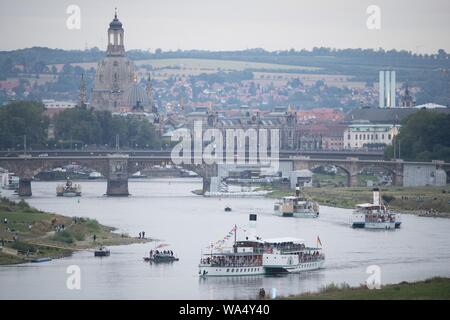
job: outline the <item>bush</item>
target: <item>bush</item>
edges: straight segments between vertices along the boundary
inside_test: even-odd
[[[78,241],[82,241],[85,240],[85,236],[84,232],[80,231],[77,231],[73,233],[73,237]]]
[[[88,219],[86,223],[86,226],[89,232],[93,233],[101,231],[100,230],[100,225],[97,220],[93,219]]]
[[[16,250],[20,252],[28,252],[26,251],[32,252],[30,253],[36,252],[36,248],[33,246],[29,244],[24,242],[17,241],[13,243],[11,247]]]
[[[394,200],[395,200],[395,197],[393,196],[384,194],[383,196],[382,194],[382,198],[384,202],[389,203]]]
[[[69,231],[65,230],[64,231],[58,232],[52,237],[52,240],[59,242],[63,242],[65,243],[72,244],[74,241],[74,237]]]

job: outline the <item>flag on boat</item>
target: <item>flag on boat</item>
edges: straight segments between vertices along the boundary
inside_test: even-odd
[[[319,236],[317,236],[317,244],[319,247],[319,244],[322,248],[322,244]]]

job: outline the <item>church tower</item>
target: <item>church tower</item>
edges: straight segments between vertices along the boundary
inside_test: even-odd
[[[133,80],[135,71],[133,62],[127,58],[124,43],[124,29],[122,24],[118,17],[116,9],[113,20],[110,23],[107,31],[108,37],[108,44],[106,50],[106,54],[105,58],[98,62],[97,67],[93,91],[92,91],[90,104],[93,108],[101,110],[107,110],[113,112],[118,112],[123,111],[129,107],[124,105],[125,95],[133,86]]]
[[[122,26],[122,23],[118,20],[117,15],[117,9],[116,9],[114,17],[112,21],[109,26],[108,33],[108,40],[107,53],[106,51],[107,56],[120,56],[125,57],[124,38],[124,30]]]

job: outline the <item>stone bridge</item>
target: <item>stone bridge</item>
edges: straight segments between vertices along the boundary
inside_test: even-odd
[[[106,196],[129,196],[128,185],[128,178],[134,172],[145,169],[157,164],[173,163],[167,155],[156,155],[140,156],[125,154],[100,155],[47,156],[43,157],[27,155],[16,157],[0,157],[0,167],[16,174],[19,178],[19,196],[32,196],[31,182],[34,176],[42,171],[71,164],[82,165],[100,172],[107,180]],[[357,186],[357,174],[365,168],[372,167],[383,168],[392,174],[394,184],[398,186],[403,185],[404,169],[405,165],[434,165],[448,171],[450,167],[450,163],[445,163],[441,161],[436,161],[432,163],[418,162],[389,161],[375,160],[360,160],[356,158],[338,159],[313,159],[305,157],[289,156],[278,159],[279,161],[292,163],[292,170],[307,169],[313,169],[319,166],[333,165],[343,170],[347,175],[348,186]],[[209,165],[203,164],[181,164],[184,168],[195,172],[203,178],[203,191],[209,191],[212,177],[216,177],[218,173],[218,168],[216,164]]]
[[[414,165],[419,166],[427,166],[434,165],[438,168],[443,169],[446,171],[450,170],[450,163],[444,163],[443,161],[423,162],[408,162],[400,160],[394,161],[372,160],[359,160],[358,158],[336,159],[313,159],[302,157],[289,157],[293,162],[293,170],[309,169],[310,170],[322,166],[327,166],[332,165],[341,169],[347,176],[347,186],[358,186],[358,175],[363,169],[370,168],[380,168],[385,170],[392,175],[392,179],[393,185],[399,186],[403,186],[404,182],[405,165],[412,166]]]
[[[172,163],[170,159],[166,156],[131,156],[127,154],[111,154],[104,156],[62,156],[40,157],[26,155],[18,157],[0,157],[0,167],[12,172],[19,177],[19,188],[18,192],[19,196],[32,196],[31,180],[40,172],[71,164],[75,164],[84,166],[99,172],[107,179],[107,186],[106,195],[111,196],[129,196],[128,183],[128,179],[131,174],[138,171],[150,168],[155,165]],[[217,165],[208,165],[182,164],[183,167],[196,173],[203,178],[203,189],[208,191],[210,183],[210,178],[217,175]]]

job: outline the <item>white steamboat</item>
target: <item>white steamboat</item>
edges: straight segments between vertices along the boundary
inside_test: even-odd
[[[379,229],[388,230],[393,229],[400,228],[401,223],[400,218],[401,220],[400,214],[391,213],[389,209],[383,204],[381,199],[379,189],[374,187],[373,192],[373,203],[368,203],[358,204],[352,214],[351,222],[352,228]]]
[[[234,226],[229,235],[234,235],[234,242],[232,246],[227,248],[221,245],[212,246],[209,253],[202,254],[198,273],[200,277],[223,276],[241,276],[258,275],[280,273],[292,273],[304,271],[314,270],[322,268],[325,262],[325,257],[320,247],[307,247],[302,239],[293,238],[263,239],[244,230],[247,234],[244,239],[237,240],[237,233],[238,227]],[[256,222],[256,215],[250,214],[250,222]],[[226,240],[220,240],[219,243],[224,243]]]
[[[310,200],[305,197],[300,195],[300,189],[298,185],[296,187],[296,196],[287,196],[282,198],[281,201],[275,203],[274,208],[274,214],[279,216],[286,217],[314,218],[317,218],[319,215],[319,205],[317,202]]]

